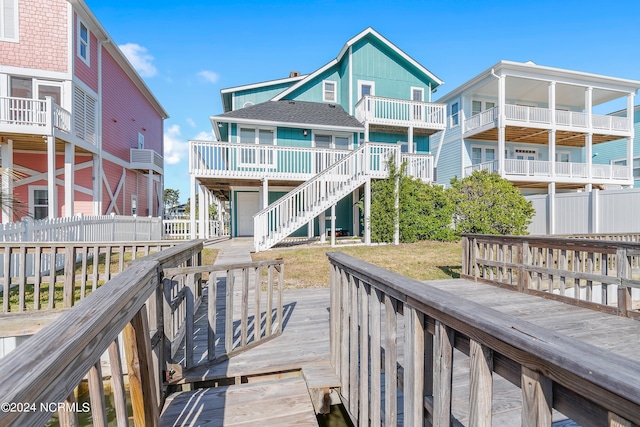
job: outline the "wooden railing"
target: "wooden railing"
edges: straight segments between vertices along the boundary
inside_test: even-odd
[[[136,426],[155,426],[158,422],[159,409],[163,402],[164,356],[168,341],[164,333],[162,298],[164,294],[162,269],[198,262],[203,241],[192,241],[134,261],[124,274],[120,274],[36,334],[0,361],[0,394],[4,406],[0,412],[0,425],[18,425],[41,426],[49,420],[54,412],[58,412],[61,425],[78,425],[77,418],[78,413],[91,411],[92,425],[107,426],[103,380],[100,357],[108,350],[117,426],[129,426],[118,335],[122,334],[128,371],[130,397],[133,410],[133,419]],[[74,390],[85,376],[88,377],[90,405],[76,403]]]
[[[426,421],[435,426],[450,426],[452,422],[452,388],[454,348],[469,355],[469,425],[491,425],[493,399],[492,374],[499,375],[522,389],[522,426],[551,425],[552,407],[583,426],[640,424],[640,364],[552,332],[415,280],[407,278],[340,253],[328,253],[331,267],[331,298],[330,323],[331,362],[341,382],[340,397],[355,425],[397,425],[399,409],[397,403],[401,391],[403,406],[403,426],[417,426]]]
[[[525,293],[535,294],[594,309],[629,317],[640,318],[640,259],[640,243],[634,242],[548,237],[473,235],[463,236],[463,263],[462,277],[506,287]]]
[[[175,246],[178,242],[164,241],[151,241],[147,242],[93,242],[89,243],[67,242],[43,243],[6,243],[0,247],[0,293],[2,313],[61,308],[70,308],[98,288],[102,284],[124,271],[128,262]]]
[[[221,266],[196,266],[164,269],[165,290],[164,319],[175,319],[165,323],[165,334],[171,343],[171,355],[167,351],[168,365],[171,366],[169,381],[179,380],[183,371],[201,364],[223,360],[269,340],[281,334],[283,329],[283,306],[282,297],[284,278],[284,261],[279,260]],[[194,315],[202,297],[204,289],[206,289],[207,309],[207,319],[197,325],[207,330],[206,349],[197,360],[194,356],[194,336],[193,331],[197,327]],[[175,356],[182,342],[184,337],[184,356]],[[217,303],[223,294],[225,303],[220,308]],[[240,299],[233,305],[236,296]],[[218,321],[219,316],[224,320]]]

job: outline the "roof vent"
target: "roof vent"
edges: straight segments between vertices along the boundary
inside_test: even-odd
[[[329,104],[329,107],[332,108],[336,108],[336,105],[334,104]]]
[[[290,106],[291,105],[294,105],[295,103],[295,101],[289,101]]]
[[[299,71],[291,71],[289,75],[290,78],[297,77],[301,76]]]

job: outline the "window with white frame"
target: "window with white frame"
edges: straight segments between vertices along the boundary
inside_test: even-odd
[[[326,102],[336,102],[337,98],[337,94],[336,96],[337,90],[337,86],[335,81],[325,80],[323,82],[323,101]]]
[[[88,65],[90,65],[90,33],[88,27],[78,18],[77,35],[77,55]]]
[[[33,219],[36,220],[44,219],[48,217],[48,207],[49,203],[48,196],[48,191],[47,187],[43,186],[29,186],[29,201],[30,213]]]
[[[424,88],[415,87],[411,87],[411,100],[423,102],[424,100]]]
[[[375,96],[375,82],[371,81],[359,80],[358,83],[358,99],[362,99],[361,98],[368,95]]]
[[[347,149],[349,149],[351,145],[351,136],[344,134],[313,133],[315,148]]]
[[[242,147],[240,150],[240,163],[247,165],[249,164],[254,165],[269,166],[274,165],[275,160],[274,151],[270,148],[255,147],[255,145],[272,146],[276,144],[274,129],[253,128],[241,127],[239,131],[239,141],[243,144],[254,145],[254,147]]]
[[[558,162],[562,163],[566,163],[570,162],[570,152],[566,151],[557,151],[555,155],[555,161]]]
[[[18,7],[18,0],[0,0],[0,41],[19,42],[19,30]]]
[[[494,147],[476,146],[471,146],[471,159],[472,165],[494,161],[495,159],[495,154],[496,150]]]
[[[476,100],[472,100],[472,116],[491,109],[495,107],[495,102],[487,101]]]
[[[640,179],[640,156],[633,158],[633,178],[636,179]],[[613,160],[611,164],[621,166],[626,166],[627,164],[627,160],[625,159],[620,159],[618,160]]]
[[[537,158],[537,151],[536,149],[532,149],[516,148],[514,152],[515,159],[520,160],[536,160]]]
[[[451,127],[456,126],[459,124],[459,104],[456,102],[451,105],[450,114]]]

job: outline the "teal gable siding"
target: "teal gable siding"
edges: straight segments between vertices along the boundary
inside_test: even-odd
[[[407,134],[384,133],[378,132],[370,132],[369,136],[370,142],[385,143],[389,143],[396,144],[399,142],[407,142],[408,138]],[[429,152],[430,144],[428,136],[420,135],[414,135],[414,143],[416,143],[417,153],[425,154]]]
[[[281,146],[302,147],[312,147],[312,132],[308,132],[307,137],[303,136],[303,129],[293,128],[289,128],[279,127],[277,130],[277,145]]]
[[[239,91],[233,94],[233,109],[235,110],[243,108],[247,102],[253,103],[253,105],[268,101],[292,85],[291,83],[285,83],[276,85]]]
[[[429,80],[410,65],[401,63],[396,54],[373,37],[365,37],[354,45],[352,49],[353,62],[352,66],[353,82],[353,95],[354,105],[358,100],[358,80],[366,80],[375,82],[375,96],[403,99],[411,99],[411,87],[419,87],[424,88],[424,100],[429,102]]]
[[[330,80],[336,82],[337,98],[338,103],[342,98],[343,87],[348,87],[348,83],[343,85],[342,78],[341,67],[338,65],[330,68],[285,97],[285,99],[292,100],[296,100],[312,102],[323,102],[323,80]],[[341,104],[341,105],[347,112],[349,106]]]

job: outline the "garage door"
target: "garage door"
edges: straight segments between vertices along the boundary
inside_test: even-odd
[[[253,236],[254,225],[253,220],[253,215],[259,211],[259,192],[240,192],[236,193],[237,207],[237,219],[238,223],[237,228],[237,236]]]

